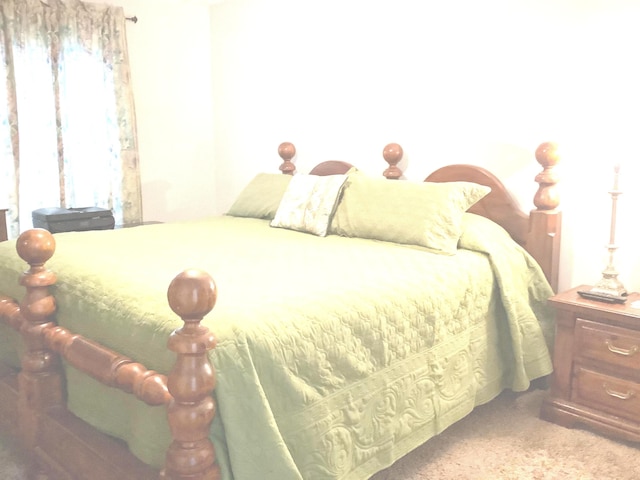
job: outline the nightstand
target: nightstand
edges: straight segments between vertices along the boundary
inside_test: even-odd
[[[629,441],[640,441],[640,308],[634,308],[640,301],[640,293],[630,293],[625,304],[614,304],[584,299],[576,291],[590,288],[584,285],[551,297],[549,302],[556,310],[556,333],[553,362],[554,368],[549,395],[543,402],[540,418],[568,427],[582,424],[602,433]]]

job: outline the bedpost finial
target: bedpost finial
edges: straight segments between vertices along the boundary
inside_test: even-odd
[[[291,162],[296,153],[296,148],[292,143],[288,142],[284,142],[279,145],[278,150],[278,154],[283,160],[283,162],[279,168],[282,172],[284,174],[292,175],[295,170],[295,165]]]
[[[543,167],[543,171],[536,176],[535,180],[539,185],[538,190],[534,196],[534,204],[538,210],[552,210],[558,208],[560,201],[558,192],[556,186],[559,180],[557,175],[554,171],[554,168],[560,160],[558,145],[552,142],[544,142],[536,149],[535,156],[539,164]]]
[[[175,277],[169,286],[167,295],[170,307],[177,315],[184,319],[195,320],[200,320],[212,310],[217,300],[217,290],[216,285],[212,277],[207,273],[201,270],[194,269],[190,269],[182,272]]]
[[[284,160],[291,160],[295,156],[296,152],[295,146],[289,142],[284,142],[279,145],[278,149],[278,153],[280,157]]]
[[[535,153],[536,161],[544,167],[552,167],[556,165],[560,160],[558,145],[553,142],[544,142],[538,146]]]
[[[55,251],[55,240],[52,234],[47,230],[40,228],[34,228],[24,232],[17,238],[16,248],[18,255],[31,266],[40,266],[45,264],[53,255]]]
[[[167,416],[172,437],[172,441],[166,453],[164,469],[160,473],[160,479],[204,479],[217,480],[221,479],[220,468],[216,461],[215,447],[209,438],[210,427],[216,412],[215,400],[211,397],[216,384],[216,373],[208,355],[209,350],[214,349],[217,341],[208,328],[200,323],[203,317],[212,310],[216,302],[217,290],[213,278],[203,270],[189,269],[177,275],[169,286],[167,294],[170,308],[184,320],[184,327],[175,330],[169,337],[168,348],[176,354],[176,363],[167,378],[167,388],[172,398],[167,406]]]
[[[382,174],[388,179],[399,179],[402,175],[402,171],[396,165],[402,160],[403,154],[403,149],[399,144],[395,143],[389,143],[383,150],[383,157],[390,166]]]

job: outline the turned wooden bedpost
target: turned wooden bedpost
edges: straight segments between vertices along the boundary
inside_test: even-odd
[[[279,168],[283,174],[292,175],[295,171],[295,165],[291,162],[296,153],[295,147],[292,143],[288,142],[284,142],[279,145],[278,152],[283,161]]]
[[[39,420],[40,414],[49,407],[63,404],[62,376],[57,355],[46,347],[43,332],[54,324],[51,318],[56,311],[55,301],[48,288],[56,283],[56,277],[54,273],[46,269],[45,264],[55,252],[55,239],[49,232],[42,229],[33,229],[22,233],[15,244],[19,256],[31,266],[20,278],[20,284],[26,288],[26,292],[20,304],[20,313],[23,319],[20,330],[25,346],[25,351],[21,359],[22,368],[19,374],[19,392],[18,421],[21,440],[25,447],[31,450],[36,446],[38,440]]]
[[[558,292],[560,241],[561,243],[561,213],[557,208],[560,203],[557,185],[559,180],[554,168],[560,160],[557,145],[552,142],[546,142],[539,145],[535,153],[536,160],[543,167],[543,171],[536,176],[535,181],[540,185],[534,197],[534,205],[538,208],[530,212],[529,238],[527,242],[527,250],[538,260],[554,291]],[[544,254],[544,252],[552,252],[552,254]]]
[[[396,165],[402,160],[403,154],[403,149],[399,144],[395,143],[389,143],[383,150],[383,157],[388,164],[390,164],[388,168],[384,170],[383,175],[386,178],[392,180],[400,179],[403,173],[401,169]]]
[[[212,395],[215,384],[215,371],[209,360],[208,351],[215,347],[215,338],[209,330],[200,324],[201,319],[212,310],[217,298],[216,286],[213,280],[207,273],[197,270],[188,270],[176,276],[169,286],[168,295],[169,304],[173,311],[183,319],[185,325],[171,334],[168,347],[177,354],[176,363],[167,380],[168,389],[173,398],[168,405],[168,418],[173,440],[167,453],[165,467],[161,473],[161,478],[175,480],[219,480],[221,476],[213,445],[209,438],[210,426],[215,414],[215,405]]]

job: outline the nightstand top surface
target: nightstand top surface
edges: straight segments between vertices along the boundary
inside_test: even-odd
[[[579,290],[586,290],[592,287],[589,285],[581,285],[555,295],[549,299],[549,302],[556,307],[563,305],[574,306],[585,308],[594,309],[632,317],[637,317],[640,321],[640,308],[634,308],[631,304],[640,305],[640,298],[640,293],[637,292],[629,293],[627,301],[623,304],[615,304],[602,301],[591,300],[581,297],[578,293]]]

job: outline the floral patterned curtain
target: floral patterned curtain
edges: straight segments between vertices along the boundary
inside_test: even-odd
[[[122,8],[81,2],[77,0],[1,0],[0,5],[0,207],[8,208],[9,238],[16,237],[19,232],[31,227],[31,212],[37,208],[58,206],[69,208],[95,206],[112,209],[117,225],[141,222],[142,206],[134,106],[130,78],[125,31],[125,19]]]

